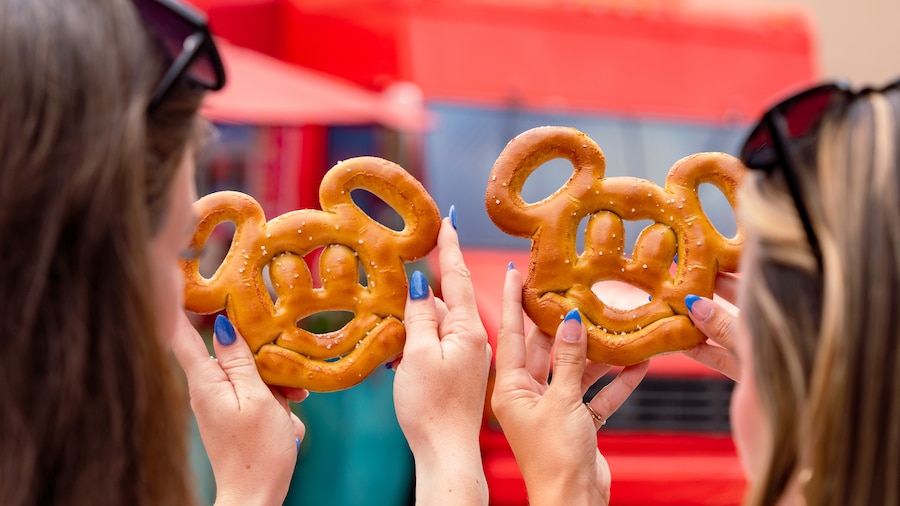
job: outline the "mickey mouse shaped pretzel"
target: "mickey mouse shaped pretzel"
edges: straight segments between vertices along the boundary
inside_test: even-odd
[[[190,247],[201,249],[216,226],[227,221],[235,223],[235,233],[225,259],[209,279],[200,275],[198,259],[184,262],[187,310],[207,315],[223,309],[254,351],[261,378],[268,384],[304,388],[323,392],[348,388],[362,381],[380,364],[400,354],[405,340],[405,329],[402,323],[408,285],[404,264],[428,254],[435,246],[441,219],[437,207],[422,185],[400,166],[379,158],[361,157],[338,163],[322,178],[319,195],[322,210],[305,209],[288,212],[267,222],[259,204],[245,193],[219,192],[204,196],[194,205],[199,221]],[[372,219],[352,201],[351,190],[366,189],[392,207],[404,219],[404,228],[398,232]],[[305,317],[326,311],[353,312],[353,320],[337,330],[317,335],[298,326]],[[315,286],[305,256],[321,248],[318,264],[320,286]],[[266,267],[271,285],[265,283]]]
[[[717,231],[703,211],[697,192],[701,183],[713,183],[735,208],[735,191],[745,170],[737,159],[722,153],[700,153],[682,159],[669,170],[664,189],[647,180],[630,177],[604,178],[605,159],[601,150],[589,137],[576,129],[563,127],[539,127],[520,134],[507,145],[493,166],[486,192],[486,208],[493,222],[507,234],[531,238],[532,244],[529,268],[523,291],[523,305],[528,316],[543,331],[552,336],[568,311],[578,308],[588,331],[588,357],[592,360],[613,365],[630,365],[662,353],[689,349],[705,341],[705,337],[691,322],[683,299],[689,294],[712,296],[717,271],[736,271],[744,235],[740,224],[735,238],[726,238]],[[572,176],[558,191],[536,203],[524,203],[521,193],[525,180],[541,165],[554,158],[567,158],[575,168]],[[650,294],[650,301],[632,309],[613,308],[601,301],[591,289],[596,283],[609,280],[621,280]],[[623,220],[651,220],[655,222],[640,232],[631,255],[625,251]],[[583,253],[577,253],[576,240],[578,225],[587,217]],[[678,258],[674,275],[669,271],[674,258]]]

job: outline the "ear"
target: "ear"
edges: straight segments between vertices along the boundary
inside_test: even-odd
[[[378,242],[378,248],[392,248],[403,261],[412,261],[429,253],[436,244],[441,218],[436,205],[421,183],[399,165],[380,158],[370,157],[358,157],[336,164],[323,178],[320,188],[320,201],[323,210],[338,215],[341,226],[353,226],[366,231],[378,231],[367,234]],[[357,189],[366,190],[382,200],[402,218],[404,225],[400,231],[388,227],[366,213],[354,203],[350,193]],[[365,239],[361,234],[358,245],[350,245],[359,250],[366,249]]]
[[[665,188],[675,194],[677,199],[685,199],[687,203],[697,209],[703,210],[698,195],[699,186],[704,183],[712,184],[722,192],[735,214],[738,206],[737,191],[747,170],[738,159],[725,153],[698,153],[679,160],[672,169]],[[744,229],[738,220],[735,237],[725,237],[715,228],[704,210],[695,217],[699,225],[715,232],[708,235],[708,240],[713,240],[719,272],[733,272],[738,269],[740,252],[745,240]],[[677,185],[673,183],[671,187],[669,181],[681,181]]]
[[[241,250],[251,251],[257,248],[261,228],[266,219],[261,207],[252,197],[238,192],[225,191],[208,194],[194,203],[194,210],[199,220],[189,246],[192,250],[201,251],[216,228],[222,223],[229,222],[235,224],[235,231],[225,258],[208,279],[199,272],[199,258],[186,260],[181,264],[185,275],[186,309],[203,314],[210,314],[224,309],[230,286],[235,286],[239,281],[235,276],[238,272],[237,268],[226,267],[231,264],[245,263]]]
[[[584,215],[584,211],[580,209],[581,203],[590,200],[586,197],[591,191],[592,182],[603,179],[605,168],[605,157],[595,142],[586,135],[574,128],[546,126],[532,129],[520,134],[510,141],[498,157],[491,172],[485,196],[485,203],[488,214],[497,226],[506,233],[522,237],[533,237],[543,225],[566,228],[562,223],[545,223],[543,216],[580,220]],[[539,167],[550,160],[564,157],[572,163],[574,172],[565,185],[548,197],[537,203],[526,203],[521,196],[526,179]]]

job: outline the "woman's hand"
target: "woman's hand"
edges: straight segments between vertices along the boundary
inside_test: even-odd
[[[709,299],[688,294],[686,301],[692,320],[698,329],[706,335],[713,344],[706,342],[683,353],[689,357],[723,374],[736,381],[739,376],[739,365],[735,356],[733,339],[736,317],[725,307]],[[736,302],[740,279],[737,275],[729,273],[719,273],[716,282],[716,294],[733,306]]]
[[[216,319],[214,345],[217,358],[210,357],[205,344],[185,315],[180,323],[178,334],[173,343],[173,350],[187,377],[192,407],[215,477],[217,492],[216,502],[217,506],[230,505],[282,504],[286,496],[296,461],[299,444],[306,431],[302,423],[291,411],[288,401],[300,402],[309,394],[306,390],[268,387],[260,378],[253,355],[245,341],[223,315]]]
[[[488,503],[487,487],[482,465],[479,440],[491,354],[486,332],[478,315],[470,275],[460,251],[456,232],[449,219],[444,219],[438,239],[438,245],[443,301],[433,296],[422,273],[415,271],[410,280],[410,293],[405,310],[406,342],[401,360],[395,362],[394,399],[398,420],[415,458],[416,474],[416,501],[418,505],[467,504],[483,505]]]
[[[586,360],[587,337],[578,312],[571,312],[559,326],[554,341],[534,326],[525,338],[521,295],[523,283],[520,273],[510,268],[505,281],[496,363],[496,380],[492,397],[492,408],[514,453],[527,487],[530,505],[583,504],[607,504],[609,500],[610,471],[604,458],[597,448],[597,429],[617,410],[643,378],[648,366],[648,362],[624,368],[615,379],[598,393],[590,403],[593,413],[585,405],[583,398],[588,388],[611,368],[605,365]],[[552,381],[548,380],[552,361]],[[595,420],[594,413],[603,420]]]

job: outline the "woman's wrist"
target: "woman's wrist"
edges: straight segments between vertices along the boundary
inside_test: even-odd
[[[488,490],[478,443],[476,437],[474,442],[446,441],[440,445],[416,448],[413,452],[416,472],[416,504],[421,506],[447,504],[462,505],[486,505],[488,501]]]
[[[563,504],[572,504],[598,506],[606,506],[609,502],[609,491],[608,487],[604,489],[596,481],[596,476],[577,470],[568,473],[564,472],[544,472],[537,476],[523,473],[525,481],[530,506],[549,506]]]
[[[557,506],[561,504],[571,504],[597,506],[607,506],[609,502],[607,498],[585,489],[580,490],[574,489],[567,489],[561,490],[543,487],[539,492],[533,493],[528,489],[528,504],[531,506]]]
[[[264,487],[255,487],[249,486],[246,490],[232,489],[223,489],[221,488],[217,491],[214,506],[278,506],[282,505],[287,495],[287,487],[282,490],[264,490]]]

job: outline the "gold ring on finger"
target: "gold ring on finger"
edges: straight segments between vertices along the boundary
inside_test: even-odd
[[[606,424],[606,420],[595,411],[589,402],[584,402],[585,407],[586,407],[595,423],[599,424],[598,429]]]

